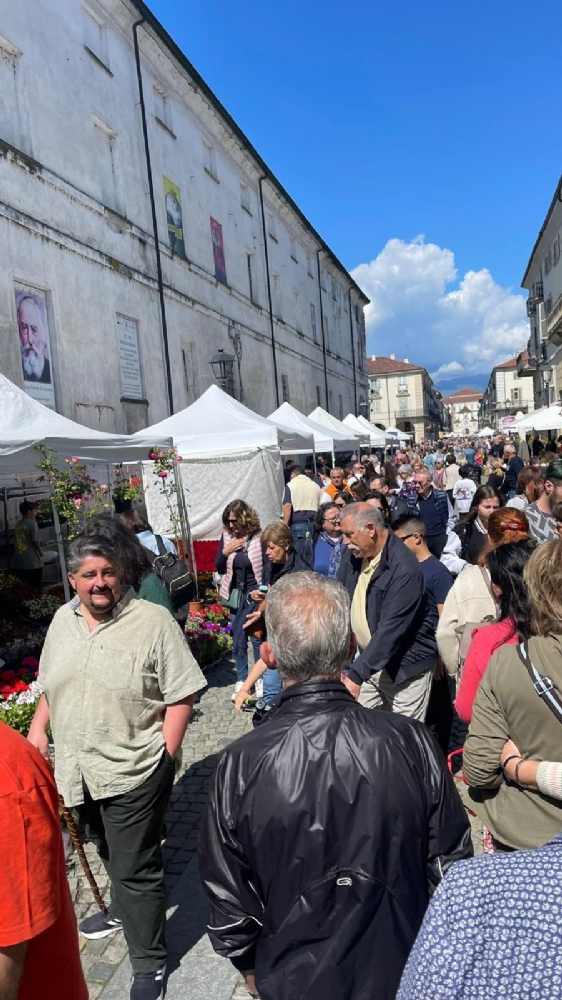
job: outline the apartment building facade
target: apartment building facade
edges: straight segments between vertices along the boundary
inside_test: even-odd
[[[399,360],[392,354],[388,357],[372,356],[367,359],[367,370],[369,381],[370,421],[383,429],[395,427],[413,435],[416,441],[437,438],[440,431],[448,431],[450,418],[441,396],[425,368],[412,363],[407,359]]]
[[[517,356],[505,362],[494,367],[490,375],[489,381],[481,401],[479,413],[481,425],[488,424],[495,430],[510,430],[515,417],[532,412],[535,408],[534,394],[532,382],[519,374],[518,369],[519,361]],[[523,363],[527,362],[527,356],[523,355]]]
[[[215,380],[210,361],[221,351],[231,355],[229,389],[253,410],[265,415],[286,399],[305,413],[320,404],[337,417],[359,412],[367,401],[364,307],[368,300],[200,76],[141,0],[30,0],[6,6],[0,26],[0,371],[36,398],[85,425],[131,433],[189,405]]]
[[[536,240],[521,284],[528,292],[527,306],[530,328],[530,334],[527,349],[518,356],[518,372],[520,377],[528,379],[533,389],[535,409],[562,399],[562,263],[561,259],[562,229],[562,176],[558,182],[554,196]]]
[[[462,388],[443,399],[443,404],[449,412],[451,423],[451,429],[454,435],[462,437],[474,436],[479,428],[479,406],[484,394],[469,388]]]

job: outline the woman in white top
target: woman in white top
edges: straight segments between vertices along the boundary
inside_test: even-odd
[[[438,649],[447,671],[451,676],[456,677],[459,666],[459,652],[460,638],[456,631],[460,627],[469,623],[477,624],[488,618],[497,618],[497,608],[490,589],[490,579],[488,569],[479,565],[465,565],[447,596],[436,632]],[[488,530],[489,550],[528,537],[528,521],[520,512],[510,513],[507,508],[499,508],[492,513],[488,520]]]

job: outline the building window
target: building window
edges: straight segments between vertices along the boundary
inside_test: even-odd
[[[307,255],[307,272],[309,276],[309,277],[313,278],[315,277],[313,264],[313,260],[311,255]]]
[[[329,343],[330,333],[329,318],[326,312],[324,314],[324,332],[326,344],[328,347]]]
[[[371,388],[374,393],[380,394],[381,390],[381,382],[380,378],[376,378],[371,380]]]
[[[559,261],[560,257],[560,238],[558,234],[553,243],[553,266],[556,266]]]
[[[98,14],[89,8],[83,6],[85,34],[84,46],[87,52],[100,64],[109,72],[111,72],[109,63],[107,29],[105,24]]]
[[[282,390],[282,402],[290,402],[289,382],[287,374],[283,373],[281,374]]]
[[[270,214],[268,217],[268,232],[270,237],[276,242],[278,242],[277,227],[277,222],[276,217]]]
[[[205,142],[203,143],[204,155],[204,168],[206,173],[214,180],[218,182],[218,177],[216,159],[216,152],[214,147]]]
[[[332,277],[331,284],[331,293],[332,299],[335,303],[337,301],[338,293],[338,285],[335,279],[333,278]]]
[[[314,343],[318,345],[318,338],[316,320],[315,306],[314,303],[310,303],[310,312],[311,322],[312,338]]]
[[[317,405],[321,407],[321,389],[319,385],[316,385],[316,397]]]
[[[119,188],[117,174],[116,149],[117,133],[99,118],[94,117],[94,132],[97,149],[96,164],[99,172],[100,184],[100,199],[103,205],[123,214],[119,198]]]
[[[327,290],[326,283],[326,274],[325,272],[321,267],[320,272],[320,280],[321,288],[324,292],[325,291]]]
[[[339,408],[339,419],[342,420],[344,415],[343,410],[343,398],[342,394],[338,394]]]
[[[402,397],[399,401],[399,408],[400,416],[403,417],[407,415],[408,407],[408,400]]]
[[[252,215],[250,199],[250,190],[247,184],[240,182],[240,195],[241,205],[244,210],[250,215]]]
[[[408,391],[408,386],[406,381],[402,379],[398,381],[398,392],[401,393],[407,393]]]
[[[300,313],[299,296],[299,291],[296,287],[293,290],[294,297],[295,315],[295,327],[298,333],[302,333],[302,325]]]
[[[360,321],[359,316],[359,306],[356,302],[354,309],[355,313],[355,319],[357,323],[358,325]]]
[[[275,315],[278,321],[283,321],[283,315],[281,295],[279,278],[279,274],[272,274],[273,296],[273,306]]]
[[[293,260],[298,264],[297,243],[292,237],[290,240],[290,255]]]
[[[371,402],[371,412],[374,414],[381,414],[381,398],[374,398]]]
[[[519,388],[513,388],[512,391],[512,401],[515,405],[516,404],[521,402],[521,389]]]
[[[167,96],[163,89],[156,85],[153,86],[155,116],[156,120],[169,131],[172,132],[171,106]]]
[[[253,304],[257,304],[255,296],[255,287],[254,264],[254,253],[247,253],[247,269],[249,292],[250,299]]]

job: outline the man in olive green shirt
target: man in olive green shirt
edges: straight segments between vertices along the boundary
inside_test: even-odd
[[[41,658],[39,678],[43,691],[28,737],[45,756],[48,749],[46,730],[50,723],[55,745],[55,773],[58,789],[68,806],[75,806],[94,834],[111,879],[111,907],[81,922],[80,933],[93,940],[124,930],[133,972],[130,1000],[158,1000],[162,996],[166,956],[164,940],[164,886],[161,841],[164,816],[174,779],[174,758],[180,747],[192,711],[194,695],[206,682],[176,622],[165,608],[140,600],[131,588],[122,588],[122,557],[106,537],[82,534],[70,544],[68,558],[69,580],[77,596],[57,612],[49,629]]]

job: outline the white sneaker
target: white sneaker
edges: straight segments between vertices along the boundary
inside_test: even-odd
[[[230,699],[234,702],[238,693],[240,692],[243,686],[243,682],[237,681],[235,685],[234,691]]]
[[[255,695],[257,699],[263,698],[264,691],[263,684],[263,678],[259,678],[255,684]]]

